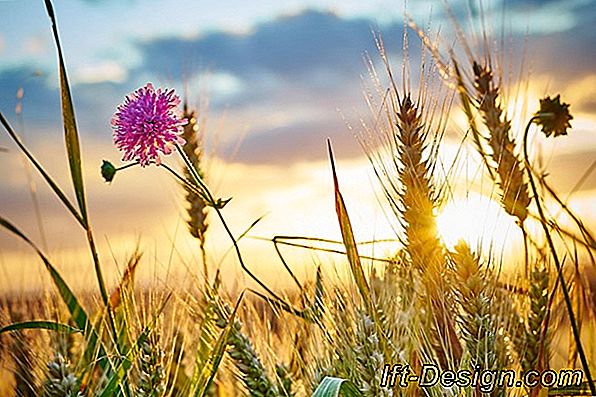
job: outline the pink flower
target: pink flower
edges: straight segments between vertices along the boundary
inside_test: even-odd
[[[114,130],[114,142],[117,148],[123,152],[123,161],[137,160],[143,167],[153,162],[161,164],[159,153],[166,155],[170,154],[175,147],[175,143],[184,144],[185,142],[179,135],[183,130],[182,126],[188,121],[179,117],[178,105],[180,104],[180,99],[173,90],[164,90],[160,89],[156,91],[151,83],[147,83],[147,85],[128,95],[123,103],[119,105],[111,123]]]

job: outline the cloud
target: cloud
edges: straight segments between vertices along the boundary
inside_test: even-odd
[[[51,44],[48,39],[47,35],[38,34],[33,36],[32,36],[25,40],[24,45],[25,51],[28,56],[39,56],[45,53],[49,53],[50,45]]]
[[[121,83],[125,81],[127,77],[127,70],[121,65],[113,61],[106,61],[98,63],[87,65],[79,68],[74,74],[73,79],[73,83],[85,83],[89,84],[105,82],[112,82]]]
[[[194,63],[200,67],[213,69],[219,72],[227,72],[247,78],[262,74],[290,79],[307,79],[325,71],[333,71],[335,76],[358,75],[362,70],[362,51],[375,51],[371,32],[376,26],[371,20],[363,18],[353,19],[343,19],[332,13],[308,10],[294,15],[281,17],[258,25],[245,35],[225,32],[212,32],[192,39],[178,38],[165,38],[139,43],[139,48],[144,58],[142,70],[181,76],[185,71],[180,67],[185,63],[176,60],[185,59]],[[383,28],[390,45],[401,38],[399,32],[401,24],[387,26]],[[335,83],[330,77],[329,84]]]
[[[126,94],[147,81],[163,82],[180,89],[187,83],[192,97],[202,80],[207,80],[211,117],[228,119],[224,126],[233,138],[226,140],[226,132],[220,133],[225,144],[243,133],[248,133],[236,161],[270,163],[276,160],[297,161],[324,157],[326,153],[316,150],[327,135],[342,142],[352,139],[337,109],[349,118],[368,114],[363,97],[360,76],[367,73],[362,56],[365,51],[378,58],[372,33],[377,28],[372,18],[344,18],[329,12],[307,10],[296,14],[283,16],[256,24],[246,32],[211,31],[195,37],[164,37],[132,42],[141,57],[138,65],[129,70],[110,60],[72,70],[73,91],[77,113],[83,131],[106,131],[113,110]],[[592,7],[572,1],[569,8],[576,25],[563,32],[543,34],[529,33],[529,50],[533,73],[554,76],[553,86],[563,86],[592,72],[596,61],[596,54],[589,50],[596,39],[591,23],[596,14]],[[36,69],[30,65],[0,71],[0,105],[2,109],[12,109],[15,103],[14,95],[21,85],[25,86],[27,116],[40,124],[59,126],[59,97],[57,92],[55,70],[51,75],[52,79],[36,77]],[[402,21],[382,25],[383,38],[397,71],[401,61]],[[415,67],[419,53],[419,42],[414,33],[410,35],[410,53]],[[522,7],[539,7],[530,0],[516,2],[512,14]],[[355,143],[341,152],[357,155]],[[582,109],[592,108],[589,98],[582,98]],[[513,36],[512,43],[523,43],[523,36]],[[270,120],[275,117],[282,121],[271,124]]]
[[[528,47],[532,68],[535,73],[553,76],[553,85],[564,87],[569,82],[593,73],[596,62],[596,52],[592,50],[596,39],[596,30],[593,25],[596,18],[596,8],[593,1],[584,2],[570,1],[570,7],[566,12],[571,12],[575,22],[569,28],[545,34],[536,34],[528,37]],[[552,23],[557,23],[558,15],[554,11],[551,19]],[[523,34],[515,39],[521,43],[524,39]],[[544,20],[544,24],[549,24],[548,20]]]
[[[235,160],[239,162],[272,164],[276,162],[286,164],[325,158],[325,138],[330,136],[338,143],[338,152],[346,156],[361,155],[358,145],[349,133],[345,123],[336,110],[364,110],[361,75],[366,74],[366,67],[363,56],[366,51],[374,56],[377,52],[373,34],[378,28],[372,19],[362,18],[346,19],[329,12],[307,10],[297,14],[283,16],[257,25],[242,34],[218,31],[191,38],[170,37],[138,42],[138,48],[143,60],[137,73],[172,76],[188,76],[188,64],[195,65],[199,76],[206,70],[214,71],[214,88],[211,102],[213,113],[225,111],[231,114],[251,112],[251,122],[236,119],[224,127],[232,131],[247,130],[247,135]],[[383,37],[388,50],[396,54],[401,49],[402,21],[382,26]],[[269,125],[272,115],[278,117],[282,122]],[[411,52],[418,53],[417,40],[413,40]]]
[[[24,65],[0,69],[0,110],[10,119],[14,119],[14,110],[17,103],[16,95],[18,90],[22,88],[24,92],[23,105],[23,114],[26,128],[37,133],[44,134],[50,131],[61,129],[61,110],[57,71],[53,69],[40,68],[30,65]],[[95,133],[109,128],[109,120],[118,104],[124,97],[128,93],[135,89],[134,81],[119,82],[109,81],[110,78],[116,80],[122,72],[107,63],[96,68],[97,75],[89,74],[89,70],[81,72],[75,70],[70,74],[71,80],[71,87],[79,129],[84,133]]]
[[[319,160],[326,158],[326,139],[332,136],[335,152],[343,158],[360,156],[363,152],[354,138],[349,134],[348,129],[341,121],[331,120],[317,122],[295,123],[280,127],[251,132],[241,146],[237,156],[234,161],[252,164],[289,164]]]
[[[38,124],[45,125],[55,125],[60,119],[60,113],[59,94],[57,89],[51,87],[47,84],[48,76],[47,72],[41,69],[31,66],[25,66],[21,67],[13,67],[0,71],[0,109],[7,117],[13,114],[17,101],[16,96],[17,92],[21,87],[24,91],[24,96],[23,101],[24,109],[24,113],[29,119],[29,114]]]

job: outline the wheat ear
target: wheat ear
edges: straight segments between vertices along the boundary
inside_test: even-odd
[[[272,381],[254,347],[248,336],[241,331],[242,325],[240,321],[236,319],[230,331],[228,342],[228,352],[233,361],[236,368],[241,375],[241,379],[249,395],[253,397],[271,397],[280,395],[278,385]],[[227,320],[231,311],[227,305],[223,305],[215,304],[215,311],[217,319],[216,324],[221,328],[227,327]]]
[[[527,217],[530,200],[527,184],[524,179],[523,166],[515,152],[516,144],[510,134],[511,124],[504,114],[499,99],[499,85],[495,83],[493,73],[489,66],[482,66],[474,61],[473,65],[474,79],[474,86],[476,93],[476,103],[489,133],[488,142],[491,149],[491,157],[496,167],[497,181],[501,190],[501,202],[506,212],[516,217],[521,225]]]
[[[535,369],[542,370],[548,368],[548,362],[549,340],[548,335],[545,335],[549,298],[549,271],[545,268],[540,268],[536,267],[530,274],[529,296],[530,304],[526,332],[525,348],[522,357],[522,366],[524,370]]]
[[[208,228],[207,215],[207,207],[205,202],[195,191],[191,189],[184,183],[185,197],[188,204],[187,211],[188,218],[187,223],[190,234],[199,240],[202,257],[204,276],[208,281],[208,271],[205,246],[206,234]],[[183,113],[188,122],[184,127],[182,136],[185,141],[183,148],[185,154],[201,178],[205,178],[202,161],[204,155],[203,140],[197,118],[197,112],[190,109],[187,103],[185,103]],[[187,180],[193,180],[189,170],[185,166],[184,173]]]
[[[55,353],[53,359],[48,364],[48,369],[47,378],[44,384],[43,391],[43,397],[81,397],[84,395],[80,390],[80,383],[77,377],[70,367],[70,362],[60,353]]]
[[[443,368],[447,368],[451,357],[457,361],[461,356],[461,347],[455,332],[453,317],[445,300],[448,293],[441,276],[444,274],[445,259],[444,250],[438,236],[435,213],[437,199],[433,184],[430,178],[431,172],[430,160],[424,158],[428,130],[423,126],[421,113],[409,95],[401,99],[396,95],[397,100],[395,125],[397,129],[394,135],[397,142],[397,154],[402,165],[398,170],[402,188],[400,193],[401,213],[407,240],[406,250],[414,267],[421,272],[428,296],[429,310],[432,315],[429,322],[431,329],[431,342]]]
[[[160,397],[165,395],[166,385],[166,375],[164,367],[164,353],[160,343],[160,336],[157,330],[153,330],[141,345],[138,360],[138,364],[139,376],[136,395],[139,397]]]
[[[483,369],[501,369],[500,356],[498,350],[499,344],[497,339],[498,325],[491,306],[491,302],[494,295],[488,280],[488,273],[481,266],[478,257],[472,252],[467,244],[463,241],[455,246],[452,256],[456,266],[455,272],[457,277],[458,285],[456,292],[460,310],[459,320],[463,337],[470,357],[471,368],[478,366]]]

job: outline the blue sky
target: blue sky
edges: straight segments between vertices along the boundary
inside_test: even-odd
[[[321,194],[304,191],[310,165],[326,168],[325,138],[332,137],[338,158],[348,161],[363,161],[363,152],[345,124],[358,125],[360,117],[371,116],[364,101],[363,86],[366,82],[365,52],[377,58],[372,31],[381,31],[391,57],[398,66],[403,54],[401,45],[404,7],[420,26],[430,26],[433,32],[439,29],[448,42],[452,26],[441,0],[410,0],[405,8],[402,0],[214,1],[156,0],[56,0],[55,5],[90,178],[89,189],[101,198],[90,204],[99,212],[119,210],[122,217],[138,215],[134,223],[140,231],[148,228],[138,217],[163,211],[163,197],[135,196],[135,190],[108,192],[96,171],[102,157],[118,162],[119,155],[111,146],[110,117],[125,95],[149,81],[187,92],[191,103],[198,105],[209,99],[208,133],[221,161],[234,165],[227,177],[240,179],[230,189],[238,195],[266,198],[257,188],[278,192],[280,197],[299,197],[305,206]],[[504,19],[498,18],[503,8],[501,1],[489,1],[496,19],[494,31],[506,30],[506,47],[517,63],[527,42],[526,66],[537,83],[536,95],[559,92],[573,104],[577,134],[554,156],[553,172],[567,188],[574,182],[564,175],[578,175],[595,158],[596,78],[596,0],[507,0]],[[42,0],[0,0],[0,109],[19,130],[21,126],[14,112],[17,90],[24,88],[24,135],[38,156],[58,175],[65,175],[62,153],[55,150],[61,136],[56,60],[49,23]],[[5,134],[1,133],[0,146],[11,150],[0,155],[0,196],[1,208],[22,224],[34,225],[27,184],[18,155]],[[51,203],[51,194],[42,188],[39,193],[45,212],[50,219],[59,219],[61,208]],[[470,0],[449,1],[457,18],[469,22]],[[262,199],[241,210],[255,216],[270,211]],[[99,227],[113,234],[124,232],[99,216]],[[259,182],[243,186],[241,174],[258,174]],[[412,57],[416,63],[420,45],[414,37],[410,43]],[[12,247],[15,241],[1,234],[0,247]],[[589,179],[584,189],[596,189],[596,178]],[[168,208],[180,219],[180,207]],[[299,183],[289,184],[287,175],[293,175]],[[62,241],[53,247],[69,247],[69,242]],[[472,31],[476,25],[464,23],[464,28]],[[138,213],[125,203],[134,201]],[[251,191],[244,193],[238,190],[241,185]],[[150,186],[139,178],[139,186]],[[275,224],[285,221],[283,213]],[[318,223],[304,220],[308,227]]]
[[[371,30],[378,29],[384,33],[390,51],[398,52],[404,5],[399,1],[305,1],[255,2],[225,1],[221,2],[169,0],[164,1],[66,0],[57,2],[56,8],[71,78],[80,92],[79,106],[105,110],[93,113],[105,122],[107,112],[124,93],[150,79],[179,86],[208,71],[213,74],[209,94],[214,107],[233,107],[280,92],[297,91],[287,83],[299,84],[304,92],[315,95],[357,80],[364,68],[361,56],[364,50],[374,51]],[[594,2],[583,0],[549,1],[515,0],[507,2],[508,12],[505,28],[513,32],[513,39],[522,41],[524,33],[528,30],[535,58],[533,69],[557,73],[566,79],[593,71],[596,56],[592,50],[596,36],[591,23],[596,15]],[[43,122],[51,114],[55,114],[50,92],[41,91],[56,88],[55,56],[47,18],[41,1],[2,0],[0,4],[0,80],[2,109],[11,108],[16,85],[31,85],[26,98],[36,110],[29,118],[43,117]],[[424,25],[432,14],[432,26],[448,29],[442,2],[425,0],[408,3],[407,11]],[[451,3],[456,12],[464,15],[463,0]],[[346,93],[337,91],[335,100]],[[500,6],[491,1],[498,14]],[[80,112],[82,121],[86,119],[85,112]],[[340,99],[336,106],[346,105]],[[92,103],[85,102],[91,95]]]
[[[375,54],[372,30],[383,32],[388,50],[400,58],[404,3],[400,1],[327,1],[321,0],[272,2],[152,0],[64,0],[56,3],[56,10],[83,133],[104,134],[113,109],[125,94],[148,81],[181,88],[186,84],[191,100],[198,101],[201,94],[209,97],[211,112],[217,115],[223,112],[250,113],[264,122],[248,122],[244,126],[230,125],[228,136],[232,141],[242,134],[247,134],[247,145],[257,148],[269,133],[274,143],[286,129],[288,137],[304,126],[311,131],[343,128],[336,109],[349,113],[356,109],[363,109],[361,75],[367,72],[361,55],[366,51]],[[27,124],[48,126],[59,123],[56,64],[49,24],[42,1],[2,0],[0,6],[0,109],[10,117],[18,87],[25,87],[25,115]],[[526,34],[530,43],[531,68],[536,73],[547,73],[558,78],[552,84],[562,86],[570,80],[591,74],[596,64],[596,34],[591,22],[596,18],[596,2],[584,0],[550,1],[516,0],[506,2],[507,14],[504,25],[518,51]],[[442,2],[425,0],[409,3],[405,8],[423,27],[429,20],[432,27],[447,32],[450,26]],[[450,2],[457,15],[466,15],[469,9],[462,0]],[[283,126],[268,121],[268,116],[256,115],[260,111],[286,118]],[[268,161],[262,153],[240,152],[255,161]],[[496,15],[501,11],[498,2],[490,2]],[[581,105],[593,108],[596,104],[592,101]]]

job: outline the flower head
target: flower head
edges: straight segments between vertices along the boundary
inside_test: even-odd
[[[535,123],[541,126],[544,133],[548,138],[552,133],[556,137],[560,135],[567,135],[567,128],[571,128],[570,121],[573,117],[569,112],[569,104],[563,103],[560,102],[560,95],[558,95],[551,99],[550,96],[540,100],[540,109],[535,115],[536,119]]]
[[[145,86],[140,88],[133,93],[128,95],[125,100],[118,108],[111,122],[114,130],[114,142],[118,149],[124,152],[123,161],[137,160],[143,167],[154,161],[160,165],[159,153],[170,154],[174,148],[175,143],[184,144],[184,140],[178,135],[182,133],[182,126],[188,122],[179,117],[178,105],[180,104],[180,99],[173,90],[154,89],[153,84],[149,83]]]

